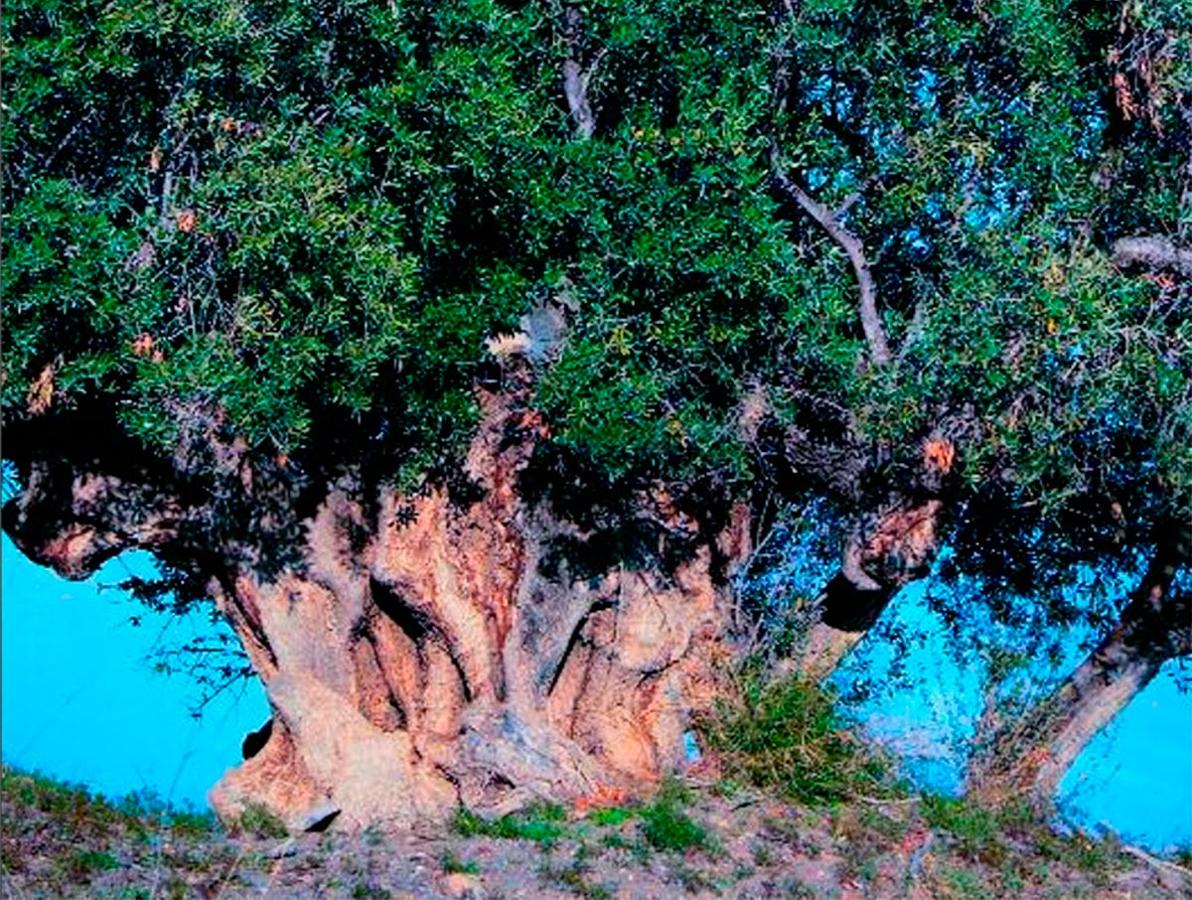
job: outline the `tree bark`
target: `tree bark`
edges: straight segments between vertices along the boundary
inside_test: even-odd
[[[847,542],[840,571],[830,580],[813,607],[812,617],[789,667],[804,677],[818,681],[828,677],[876,622],[892,598],[903,586],[926,575],[938,549],[938,533],[943,504],[938,498],[915,503],[897,503],[887,508],[857,529]]]
[[[859,295],[858,311],[863,331],[873,363],[879,367],[888,365],[893,358],[877,306],[877,288],[862,241],[844,226],[839,215],[815,199],[783,171],[778,146],[772,145],[770,153],[773,181],[780,193],[792,201],[816,222],[845,253],[857,279]]]
[[[610,549],[626,535],[576,527],[546,502],[527,502],[521,479],[545,428],[530,407],[525,341],[500,341],[503,389],[481,394],[482,419],[463,467],[475,497],[463,502],[439,486],[409,498],[381,486],[374,498],[353,490],[351,477],[332,488],[301,528],[288,564],[272,572],[250,552],[204,559],[210,594],[234,628],[264,686],[272,711],[271,722],[244,742],[246,759],[213,789],[210,800],[221,817],[234,818],[250,803],[263,803],[297,829],[314,808],[339,810],[336,827],[358,828],[380,820],[401,825],[443,817],[459,804],[500,813],[539,796],[563,801],[607,785],[637,791],[683,761],[683,736],[692,714],[711,706],[733,653],[731,567],[748,555],[748,507],[733,506],[714,530],[683,510],[660,488],[643,491],[635,520],[619,525],[656,555],[632,565]],[[144,547],[174,560],[199,552],[179,538],[191,509],[160,486],[131,489],[126,481],[100,472],[31,467],[23,494],[6,509],[5,526],[26,555],[70,577],[84,577],[123,548]],[[244,477],[245,491],[261,489],[251,476]]]
[[[927,575],[939,550],[948,501],[957,471],[957,447],[971,431],[971,410],[943,416],[921,445],[921,456],[915,465],[900,467],[897,472],[874,461],[875,455],[846,417],[831,425],[832,416],[812,402],[804,421],[782,427],[778,434],[783,464],[772,473],[782,489],[796,493],[812,483],[850,507],[871,512],[853,518],[839,566],[806,614],[793,624],[800,635],[793,653],[779,663],[779,670],[814,680],[826,679],[876,622],[892,598],[909,583]],[[745,406],[745,438],[752,441],[763,435],[763,426],[750,424],[755,420],[765,422],[765,399],[754,395]],[[774,431],[763,440],[774,441]],[[770,450],[770,459],[780,455]]]
[[[583,55],[583,27],[582,14],[578,6],[570,5],[564,9],[563,36],[568,52],[568,57],[564,62],[562,68],[564,95],[575,126],[576,136],[586,141],[594,135],[597,121],[588,96],[588,85],[603,55],[598,53],[586,69],[580,60]]]
[[[1141,236],[1118,239],[1112,247],[1112,257],[1115,264],[1123,266],[1137,265],[1152,269],[1170,269],[1192,277],[1192,249],[1180,246],[1164,236]]]
[[[1153,679],[1167,660],[1192,653],[1192,607],[1187,596],[1172,596],[1171,589],[1177,566],[1188,562],[1189,534],[1174,528],[1161,538],[1144,577],[1122,612],[1119,623],[1061,685],[1026,713],[994,732],[987,744],[974,753],[967,776],[968,794],[983,802],[995,805],[1023,795],[1047,802],[1054,794],[1065,774],[1091,740]],[[985,716],[986,722],[997,722],[992,708]]]

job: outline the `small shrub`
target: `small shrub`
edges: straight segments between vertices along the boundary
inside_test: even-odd
[[[548,847],[552,846],[565,835],[566,810],[558,804],[535,804],[521,811],[490,820],[462,807],[457,810],[452,822],[453,831],[464,837],[482,836],[504,839],[530,840]]]
[[[871,827],[865,815],[869,810],[860,811],[854,807],[840,807],[833,816],[833,833],[840,845],[839,852],[841,857],[840,870],[845,878],[870,881],[877,872],[877,859],[890,848],[890,839],[882,832]]]
[[[609,900],[613,895],[611,890],[603,884],[594,883],[588,880],[589,865],[587,861],[588,853],[588,846],[581,842],[571,863],[564,866],[558,866],[547,863],[540,867],[539,874],[545,881],[551,882],[589,900]]]
[[[66,874],[73,880],[85,879],[94,872],[112,870],[120,867],[120,863],[112,854],[105,851],[86,850],[82,851],[73,851],[66,859],[65,864]]]
[[[634,846],[634,842],[619,832],[614,832],[602,835],[599,840],[602,845],[611,849],[626,850],[632,850]]]
[[[759,867],[767,867],[773,865],[775,861],[773,852],[769,846],[760,842],[753,847],[752,854],[754,863]]]
[[[455,852],[448,850],[440,856],[440,866],[443,872],[449,874],[459,874],[474,875],[479,874],[480,869],[478,864],[473,861],[461,859]]]
[[[905,836],[908,827],[905,822],[890,817],[875,809],[865,808],[860,812],[860,825],[879,835],[887,841],[893,843],[900,840]]]
[[[176,835],[187,837],[203,837],[216,833],[218,821],[210,811],[201,812],[190,809],[174,810],[168,817],[169,828]]]
[[[17,842],[4,839],[0,839],[0,873],[6,875],[23,872],[27,869],[25,860],[18,847]]]
[[[794,877],[783,879],[779,886],[780,895],[791,900],[813,900],[821,895],[816,889]]]
[[[690,800],[689,792],[678,781],[665,782],[655,800],[638,811],[642,822],[642,833],[648,843],[657,849],[669,851],[683,851],[710,846],[710,838],[705,828],[688,816],[683,808]]]
[[[1124,862],[1120,842],[1114,835],[1099,841],[1079,831],[1069,836],[1056,835],[1047,822],[1040,822],[1032,839],[1040,855],[1089,874],[1096,883],[1103,885],[1107,882],[1108,876]]]
[[[621,807],[608,807],[595,810],[587,817],[594,825],[616,827],[621,825],[633,817],[633,811]]]
[[[975,805],[961,798],[952,798],[935,795],[925,795],[922,804],[922,813],[927,822],[935,828],[948,832],[957,842],[962,852],[997,864],[1004,857],[1005,849],[1000,838],[1002,825],[995,812]]]
[[[368,846],[373,847],[379,846],[384,840],[384,836],[381,830],[374,824],[365,829],[362,835],[363,840]]]
[[[978,877],[968,870],[956,868],[944,868],[936,879],[937,896],[946,900],[993,900],[993,896],[982,883]]]
[[[387,900],[393,896],[390,891],[382,887],[364,882],[358,882],[353,887],[351,893],[352,900]]]
[[[706,873],[692,866],[680,862],[674,868],[674,876],[688,893],[696,894],[701,893],[719,894],[719,886],[716,881]]]
[[[288,830],[284,822],[265,806],[257,803],[248,803],[241,813],[236,825],[239,830],[246,834],[262,838],[285,838],[288,834]]]
[[[843,727],[835,711],[834,698],[819,686],[797,678],[768,683],[755,673],[744,676],[734,699],[720,702],[715,713],[700,724],[710,746],[719,753],[730,777],[743,779],[757,786],[776,790],[789,799],[805,803],[826,803],[865,795],[897,793],[888,763]]]

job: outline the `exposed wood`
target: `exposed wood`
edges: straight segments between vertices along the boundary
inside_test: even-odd
[[[481,418],[462,468],[475,491],[463,500],[439,484],[409,497],[381,485],[375,497],[362,495],[351,478],[332,485],[316,510],[285,538],[295,542],[277,571],[260,565],[261,554],[241,547],[222,557],[208,546],[209,592],[243,644],[272,707],[272,723],[246,740],[244,762],[228,772],[210,796],[220,815],[234,819],[248,803],[263,803],[299,831],[319,808],[340,810],[331,827],[353,829],[379,821],[408,826],[447,816],[458,804],[498,813],[538,797],[564,801],[603,786],[636,793],[682,763],[691,715],[708,709],[720,692],[732,653],[731,562],[749,555],[747,507],[732,507],[714,529],[680,509],[662,486],[643,491],[639,504],[608,528],[647,528],[648,538],[604,532],[588,535],[567,522],[545,501],[527,502],[519,480],[543,435],[530,405],[534,367],[527,355],[531,340],[501,342],[499,387],[480,393]],[[37,470],[6,514],[5,525],[28,556],[78,578],[87,575],[112,554],[136,546],[180,557],[193,551],[176,525],[190,513],[177,501],[112,476],[75,471],[65,465]],[[622,543],[657,547],[657,557],[632,564],[604,550]],[[229,472],[248,471],[229,445]],[[573,573],[574,556],[598,559]],[[265,489],[260,473],[244,489]]]
[[[564,94],[579,137],[589,139],[594,135],[597,120],[588,96],[589,83],[603,55],[603,51],[597,54],[591,63],[585,68],[582,62],[582,14],[577,6],[568,6],[564,12],[564,22],[563,35],[569,54],[563,65],[563,82]]]
[[[924,575],[935,556],[939,540],[938,529],[944,505],[937,498],[916,504],[894,505],[858,527],[845,546],[840,571],[828,584],[812,609],[812,616],[801,645],[788,665],[804,676],[818,681],[828,677],[875,623],[895,594],[906,584]]]

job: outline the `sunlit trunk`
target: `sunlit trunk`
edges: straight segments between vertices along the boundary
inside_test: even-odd
[[[298,828],[313,810],[338,811],[337,825],[357,828],[378,820],[402,824],[445,817],[456,805],[501,812],[535,798],[565,800],[608,785],[638,791],[681,763],[692,713],[710,708],[733,656],[731,570],[748,555],[749,518],[746,506],[726,507],[714,528],[683,511],[662,488],[644,489],[623,520],[601,530],[580,530],[546,501],[527,502],[522,479],[544,429],[531,408],[526,380],[507,370],[501,391],[480,394],[482,418],[463,467],[468,497],[435,486],[408,498],[382,486],[364,497],[352,477],[331,488],[314,513],[289,532],[293,544],[271,554],[285,565],[265,567],[261,552],[215,555],[202,561],[211,594],[242,642],[272,706],[272,721],[245,741],[246,759],[212,790],[211,801],[221,816],[234,817],[249,803],[262,803]],[[180,537],[188,509],[157,487],[135,487],[126,479],[47,465],[6,512],[5,525],[27,555],[72,577],[84,577],[125,546],[178,556],[196,551]],[[261,478],[241,463],[238,488],[261,491]]]

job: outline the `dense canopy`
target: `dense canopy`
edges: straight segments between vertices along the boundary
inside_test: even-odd
[[[996,687],[969,786],[986,798],[1050,792],[1090,738],[1172,658],[1191,654],[1192,379],[1192,7],[1184,0],[788,0],[731,6],[686,0],[559,2],[391,0],[12,0],[3,10],[4,320],[5,528],[28,556],[78,578],[129,546],[153,550],[165,581],[135,588],[144,598],[215,599],[268,692],[274,716],[212,796],[222,815],[260,803],[296,821],[329,796],[347,824],[441,816],[458,802],[498,808],[519,791],[570,797],[597,783],[640,785],[674,767],[689,727],[727,690],[725,661],[752,658],[758,636],[808,680],[830,673],[904,585],[935,570],[949,586],[935,604],[1001,680],[1007,665],[998,634],[1091,622],[1093,653],[1028,714],[997,727]],[[780,512],[794,507],[817,526],[816,597],[797,597],[766,569],[799,532]]]
[[[829,1],[722,8],[699,2],[528,3],[320,2],[55,3],[13,2],[4,10],[6,214],[4,416],[10,424],[98,400],[133,433],[162,448],[176,448],[199,409],[213,410],[253,447],[298,458],[327,431],[386,437],[408,478],[440,460],[472,426],[471,389],[487,358],[486,341],[547,300],[564,304],[570,322],[565,346],[538,386],[553,436],[614,477],[643,472],[744,482],[755,476],[735,426],[741,394],[753,383],[770,386],[787,416],[829,402],[892,460],[917,452],[917,440],[946,414],[971,409],[979,426],[964,451],[971,480],[996,478],[1012,504],[1060,504],[1078,494],[1187,511],[1190,475],[1188,271],[1126,272],[1109,258],[1114,241],[1133,236],[1188,238],[1190,11],[1175,0],[1107,6],[1045,0],[942,4]],[[891,359],[872,359],[860,326],[857,277],[840,242],[774,186],[771,149],[781,170],[862,246]],[[561,72],[569,59],[579,63],[595,122],[588,141],[569,115]]]

